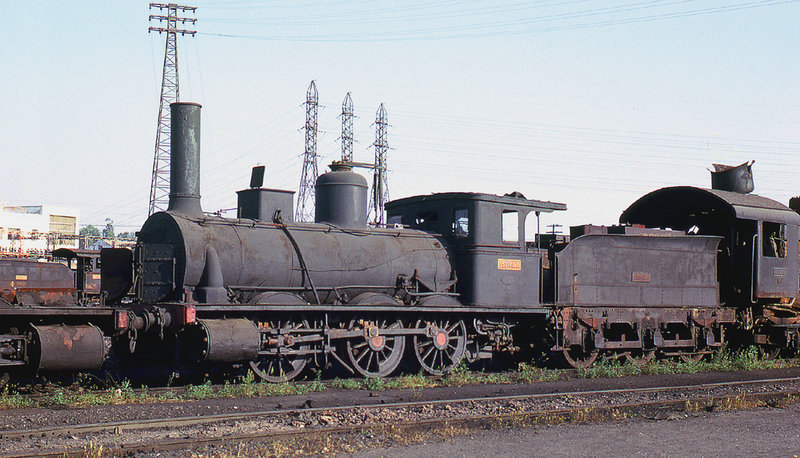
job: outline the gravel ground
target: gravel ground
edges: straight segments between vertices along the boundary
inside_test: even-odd
[[[757,371],[662,375],[597,379],[576,379],[528,384],[475,385],[471,386],[377,391],[355,390],[328,390],[301,395],[226,399],[212,399],[188,402],[133,405],[112,405],[82,408],[44,408],[0,410],[0,431],[27,429],[104,422],[159,418],[188,417],[268,410],[318,408],[352,405],[377,405],[396,402],[488,397],[486,396],[559,393],[577,391],[673,386],[785,377],[800,377],[800,367],[773,370]]]
[[[462,457],[485,456],[549,456],[553,457],[602,456],[775,456],[793,457],[800,454],[800,405],[796,404],[783,409],[758,409],[745,411],[680,415],[662,421],[635,419],[596,424],[576,424],[517,429],[496,430],[405,446],[383,447],[356,452],[355,457],[436,457],[443,456]]]
[[[344,425],[379,425],[390,426],[402,421],[440,420],[475,415],[498,415],[558,409],[611,406],[654,401],[682,400],[700,396],[784,391],[800,392],[800,382],[780,382],[732,387],[705,388],[691,391],[677,390],[659,394],[631,391],[609,394],[560,395],[536,398],[427,404],[400,408],[378,407],[386,403],[410,400],[415,401],[489,396],[499,394],[536,394],[611,388],[629,389],[650,386],[674,386],[701,382],[710,383],[735,379],[795,375],[797,369],[762,372],[705,374],[589,380],[585,379],[524,385],[488,385],[453,388],[375,392],[354,390],[327,391],[300,396],[236,399],[220,399],[169,404],[134,405],[57,409],[21,409],[0,412],[0,430],[35,429],[45,427],[99,422],[178,417],[196,417],[222,413],[250,412],[271,409],[300,409],[293,412],[249,419],[167,429],[153,429],[80,434],[64,437],[31,437],[0,440],[0,453],[5,454],[24,451],[62,450],[75,447],[88,447],[89,442],[111,448],[115,444],[138,442],[155,443],[168,439],[187,439],[197,437],[223,437],[239,434],[253,434],[316,429]],[[353,404],[371,404],[377,407],[336,410],[332,407]],[[652,418],[677,418],[684,414],[669,414]],[[307,411],[307,407],[322,408],[318,411]],[[212,450],[232,453],[223,447]],[[535,439],[538,429],[528,434]],[[368,436],[364,442],[371,443]]]

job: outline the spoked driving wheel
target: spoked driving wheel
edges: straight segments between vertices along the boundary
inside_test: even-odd
[[[294,340],[302,335],[296,331],[309,328],[308,322],[304,320],[297,322],[288,320],[284,321],[268,322],[261,326],[269,329],[267,348],[269,354],[257,356],[255,360],[250,362],[250,367],[257,376],[268,382],[277,383],[289,381],[299,376],[307,366],[309,356],[302,354],[292,354],[293,351],[306,351],[310,348],[309,344],[295,345]]]
[[[441,319],[441,320],[428,321],[418,320],[415,328],[425,329],[425,335],[414,335],[412,339],[415,357],[423,370],[432,375],[441,375],[452,371],[461,361],[465,355],[467,339],[467,331],[465,323],[461,320],[453,321]]]
[[[363,337],[348,339],[344,349],[350,364],[355,371],[365,377],[379,378],[388,376],[397,369],[402,359],[405,346],[405,337],[398,335],[384,335],[381,331],[402,329],[403,325],[399,320],[388,324],[386,319],[373,322],[365,322],[357,323],[354,319],[350,324],[350,329],[356,329],[359,325],[363,326]]]

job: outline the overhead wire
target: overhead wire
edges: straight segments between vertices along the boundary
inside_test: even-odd
[[[396,122],[408,129],[414,129],[414,124],[421,124],[438,132],[440,128],[450,130],[453,135],[443,140],[436,132],[426,135],[415,132],[413,136],[406,135],[402,129],[393,131],[392,136],[395,142],[408,142],[416,154],[424,154],[428,160],[449,163],[457,158],[470,157],[485,157],[509,160],[529,160],[532,151],[541,151],[542,155],[555,150],[550,144],[556,138],[561,146],[556,150],[563,156],[578,159],[602,159],[603,163],[626,165],[641,163],[651,164],[669,152],[669,157],[688,159],[703,151],[709,138],[702,136],[633,130],[600,129],[569,125],[501,121],[461,116],[438,116],[431,114],[415,114],[401,110],[392,110]],[[281,169],[273,170],[275,177],[300,163],[299,156],[290,154],[293,148],[301,149],[301,137],[295,129],[286,129],[287,123],[273,129],[284,134],[274,137],[262,134],[266,138],[240,151],[234,160],[226,162],[204,186],[206,193],[212,194],[229,184],[232,170],[239,170],[240,178],[247,177],[248,170],[243,163],[259,152],[267,141],[271,141],[269,150],[264,150],[259,162],[271,158],[292,157],[294,162]],[[784,158],[791,158],[800,148],[800,143],[784,141],[765,141],[761,139],[728,139],[718,138],[717,142],[730,148],[769,153]],[[328,141],[319,142],[318,149],[330,152],[319,156],[337,157],[339,150],[335,137],[328,135]],[[246,137],[261,130],[257,128],[207,154],[204,159],[226,151]],[[475,140],[466,133],[479,131],[482,140]],[[296,107],[268,122],[273,123],[298,108]],[[99,218],[109,207],[94,212]],[[297,145],[291,144],[292,137],[297,134]],[[393,164],[402,164],[402,159],[393,160]],[[637,156],[630,156],[629,151],[637,151]],[[593,148],[580,147],[589,143]],[[368,151],[370,145],[365,145],[364,150]],[[117,206],[126,203],[118,200]],[[462,131],[453,131],[458,126]],[[537,137],[543,140],[531,141]],[[548,146],[538,146],[541,142]]]
[[[444,39],[481,38],[567,30],[575,30],[590,27],[602,27],[688,17],[794,3],[800,0],[763,0],[688,10],[662,12],[657,14],[571,24],[562,24],[546,27],[530,27],[537,24],[642,10],[691,2],[693,0],[651,0],[630,5],[614,7],[607,7],[521,19],[447,26],[438,25],[422,28],[407,28],[391,31],[363,32],[317,35],[253,35],[218,32],[198,32],[204,35],[274,41],[319,42],[355,42]],[[426,19],[420,16],[419,20]]]

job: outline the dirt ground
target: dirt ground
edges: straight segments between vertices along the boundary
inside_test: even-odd
[[[457,436],[430,443],[365,450],[354,455],[358,457],[409,457],[546,456],[551,457],[600,456],[604,457],[617,456],[748,456],[797,457],[800,453],[800,403],[783,409],[761,409],[745,411],[696,414],[692,415],[674,414],[659,420],[636,419],[597,424],[575,424],[518,429],[494,430],[468,436]]]

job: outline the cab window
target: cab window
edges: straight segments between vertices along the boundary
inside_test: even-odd
[[[467,208],[458,208],[454,210],[453,235],[456,237],[468,237],[469,233],[469,216]]]
[[[519,243],[519,226],[518,211],[503,210],[502,214],[501,223],[502,239],[503,243]]]
[[[785,258],[787,255],[786,224],[770,222],[763,222],[763,226],[762,253],[764,257],[770,257]]]

